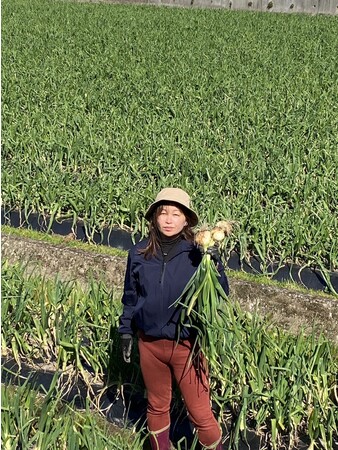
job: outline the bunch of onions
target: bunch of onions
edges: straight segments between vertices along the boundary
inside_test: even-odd
[[[232,222],[226,221],[220,221],[211,229],[205,228],[196,233],[195,241],[203,253],[202,260],[197,270],[189,281],[180,297],[176,300],[175,305],[180,305],[183,307],[180,315],[179,326],[192,327],[195,331],[196,337],[193,356],[197,356],[201,351],[209,363],[210,370],[216,371],[219,367],[220,363],[216,346],[214,329],[223,327],[224,316],[221,312],[222,304],[228,298],[219,281],[219,274],[217,268],[208,251],[212,247],[216,246],[220,247],[226,238],[231,234],[232,228]]]

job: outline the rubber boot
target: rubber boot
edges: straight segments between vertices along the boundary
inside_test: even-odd
[[[151,449],[154,450],[170,450],[171,446],[169,438],[169,428],[167,428],[167,429],[158,433],[150,432],[149,439],[150,439]]]

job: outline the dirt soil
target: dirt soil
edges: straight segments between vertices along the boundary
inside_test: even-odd
[[[12,264],[18,262],[26,264],[26,273],[38,273],[43,275],[47,278],[55,278],[57,274],[61,280],[75,280],[84,286],[90,277],[104,282],[109,286],[122,289],[126,262],[126,257],[109,256],[67,247],[67,244],[57,245],[11,235],[2,234],[1,242],[2,248],[2,260],[7,260]],[[252,311],[257,310],[261,315],[268,316],[278,325],[292,332],[297,332],[302,326],[311,331],[313,325],[338,345],[338,299],[334,297],[303,293],[294,290],[261,284],[257,282],[245,281],[233,277],[228,273],[231,294],[230,298],[238,300],[242,307],[246,310]]]

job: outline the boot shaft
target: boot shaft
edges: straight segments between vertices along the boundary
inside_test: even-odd
[[[171,446],[169,436],[169,428],[159,433],[150,433],[149,437],[152,450],[170,450]]]

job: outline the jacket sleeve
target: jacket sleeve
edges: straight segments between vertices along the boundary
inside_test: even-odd
[[[217,268],[220,276],[219,281],[226,295],[229,296],[229,286],[227,276],[226,278],[224,267],[222,262],[220,260],[217,265]]]
[[[121,334],[135,334],[132,326],[132,321],[134,313],[134,308],[137,302],[138,297],[137,294],[137,284],[132,272],[132,259],[131,252],[129,252],[127,262],[124,285],[124,289],[122,298],[123,308],[122,313],[119,319],[119,325],[118,332]]]

